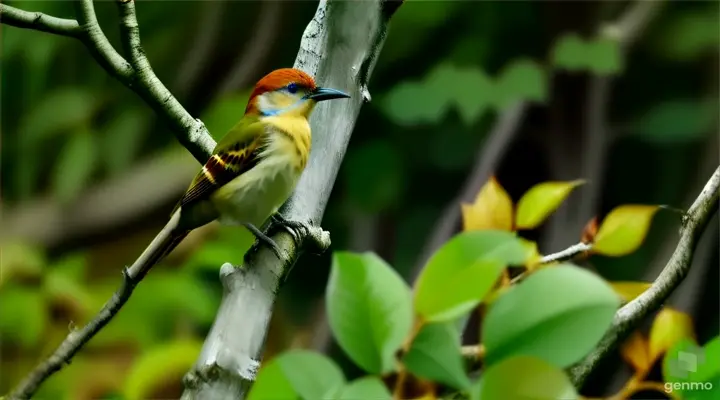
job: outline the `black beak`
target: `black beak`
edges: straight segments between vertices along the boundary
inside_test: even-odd
[[[350,98],[351,96],[341,91],[335,89],[318,87],[309,94],[307,97],[316,101],[321,101],[342,98]]]

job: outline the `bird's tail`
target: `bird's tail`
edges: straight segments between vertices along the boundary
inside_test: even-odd
[[[173,214],[169,221],[161,231],[156,236],[148,246],[128,270],[128,274],[135,280],[139,280],[143,278],[152,267],[160,261],[167,255],[188,235],[189,231],[185,230],[179,230],[178,227],[180,213],[178,209]]]

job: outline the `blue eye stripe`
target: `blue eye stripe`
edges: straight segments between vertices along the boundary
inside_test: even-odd
[[[298,88],[296,84],[294,83],[292,83],[287,86],[287,90],[291,93],[296,93]]]

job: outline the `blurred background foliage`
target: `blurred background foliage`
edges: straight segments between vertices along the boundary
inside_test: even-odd
[[[686,209],[718,163],[718,2],[673,1],[665,5],[625,53],[603,25],[621,16],[629,2],[406,1],[395,15],[369,88],[374,100],[362,110],[322,225],[332,233],[333,249],[377,252],[409,280],[442,210],[455,206],[469,173],[483,164],[483,148],[494,140],[496,121],[519,101],[529,104],[500,161],[490,167],[515,200],[534,183],[547,180],[589,178],[595,194],[578,190],[547,226],[529,234],[547,254],[578,241],[581,227],[593,216],[625,203],[667,204]],[[0,393],[5,392],[56,346],[72,327],[81,325],[98,310],[120,283],[122,266],[129,265],[155,235],[199,167],[152,111],[133,93],[109,76],[76,40],[2,25],[2,268],[0,276]],[[192,364],[211,325],[220,300],[219,266],[225,262],[239,263],[252,240],[246,231],[212,224],[195,232],[144,280],[122,312],[71,363],[43,386],[38,398],[68,399],[177,398],[182,389],[181,377]],[[219,1],[139,1],[137,9],[144,49],[158,75],[192,115],[200,117],[217,139],[241,116],[252,84],[269,70],[292,65],[303,30],[315,11],[316,2]],[[288,347],[313,347],[341,356],[329,338],[322,297],[330,265],[330,252],[321,256],[304,255],[281,293],[269,333],[266,358]],[[671,302],[695,316],[700,343],[718,333],[718,221],[716,215],[699,248],[691,274]],[[593,258],[587,265],[611,280],[653,279],[676,244],[677,216],[659,215],[647,241],[637,253],[618,259]],[[12,6],[71,19],[74,10],[68,1],[7,1]],[[599,394],[611,392],[622,384],[612,359],[583,392]],[[117,14],[113,2],[95,2],[98,19],[110,41],[119,49]],[[590,200],[590,215],[572,211]],[[597,91],[610,91],[597,105]],[[591,118],[601,106],[600,122]]]

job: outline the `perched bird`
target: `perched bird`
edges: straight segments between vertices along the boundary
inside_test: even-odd
[[[278,208],[288,199],[307,163],[311,146],[311,129],[308,119],[318,101],[351,97],[343,92],[333,89],[317,87],[312,77],[297,69],[287,68],[273,71],[261,79],[256,85],[250,96],[243,118],[219,141],[213,153],[197,175],[177,205],[169,221],[131,268],[144,274],[180,243],[191,230],[218,219],[221,223],[244,226],[280,256],[278,246],[258,229],[271,217],[278,223],[287,227],[293,225],[277,213]]]

